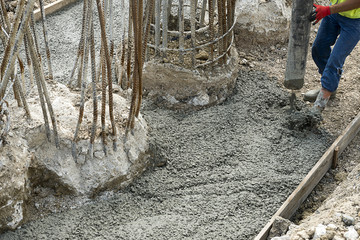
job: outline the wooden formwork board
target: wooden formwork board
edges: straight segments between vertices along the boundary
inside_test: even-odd
[[[79,0],[59,0],[45,6],[45,14],[48,15],[53,13],[59,10],[68,5],[77,1]],[[34,15],[35,21],[37,21],[41,19],[41,14],[40,9],[38,9],[34,11]]]
[[[254,240],[266,240],[269,234],[271,228],[274,222],[275,218],[279,216],[289,220],[292,216],[327,172],[332,166],[333,162],[334,154],[335,152],[336,157],[342,153],[343,151],[354,138],[360,130],[360,112],[356,117],[347,127],[324,154],[303,180],[294,191],[283,204],[275,214],[255,238]]]

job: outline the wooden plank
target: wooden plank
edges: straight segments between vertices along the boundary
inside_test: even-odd
[[[74,3],[79,0],[59,0],[45,6],[45,14],[48,15],[49,15],[61,9],[70,4]],[[38,9],[34,11],[34,15],[35,21],[37,21],[41,19],[41,14],[40,9]]]
[[[355,119],[351,122],[343,132],[335,141],[320,159],[299,185],[283,204],[271,219],[265,226],[257,236],[255,240],[266,240],[275,218],[278,216],[288,219],[293,215],[315,187],[323,177],[332,165],[333,158],[335,149],[338,149],[338,154],[340,155],[357,134],[360,130],[360,114],[358,114]]]

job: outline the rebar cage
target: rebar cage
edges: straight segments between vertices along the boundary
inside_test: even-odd
[[[188,68],[197,68],[212,64],[225,64],[234,39],[233,29],[235,24],[235,0],[155,0],[154,14],[149,37],[147,55],[147,60],[152,59],[157,59],[161,61],[165,61]]]

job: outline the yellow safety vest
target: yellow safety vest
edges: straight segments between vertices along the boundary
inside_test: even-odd
[[[346,17],[355,19],[356,18],[360,18],[360,8],[356,8],[358,9],[355,9],[339,13],[341,15]],[[332,5],[340,3],[347,1],[345,0],[331,0]]]

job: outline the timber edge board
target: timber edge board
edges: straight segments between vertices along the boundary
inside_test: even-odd
[[[80,0],[58,0],[54,2],[50,4],[49,4],[44,7],[45,11],[45,15],[47,16],[57,11],[58,11],[67,6]],[[41,19],[41,14],[40,9],[36,9],[34,12],[34,17],[36,22],[37,21]]]

